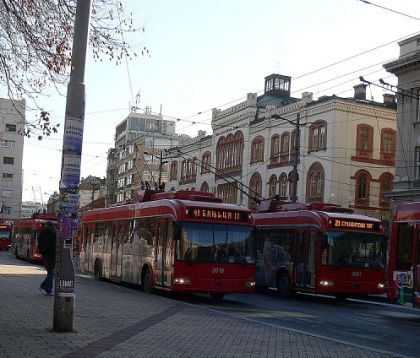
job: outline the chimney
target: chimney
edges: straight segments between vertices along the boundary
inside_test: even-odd
[[[366,100],[366,89],[367,85],[365,84],[358,84],[353,87],[354,89],[354,99],[361,100]]]
[[[394,106],[396,103],[395,99],[395,95],[393,94],[388,93],[384,93],[383,96],[383,102],[385,105]]]

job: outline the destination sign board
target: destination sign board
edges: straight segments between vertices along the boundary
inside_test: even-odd
[[[374,231],[378,231],[380,228],[380,223],[360,220],[338,218],[336,219],[332,219],[330,222],[331,227],[335,228],[336,229],[350,229],[357,230]]]
[[[203,208],[193,208],[188,211],[188,215],[193,218],[206,219],[210,220],[212,219],[216,220],[231,221],[242,221],[246,220],[248,216],[246,212],[230,210],[217,209]]]

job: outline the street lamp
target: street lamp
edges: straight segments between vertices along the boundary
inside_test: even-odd
[[[153,153],[147,152],[149,151],[144,151],[143,153],[150,156],[155,157],[159,159],[159,168],[158,185],[158,189],[159,191],[163,191],[162,188],[162,165],[168,163],[168,161],[164,161],[163,158],[163,150],[161,150],[159,156]]]
[[[294,126],[296,129],[295,150],[295,154],[293,164],[293,169],[292,194],[291,199],[293,203],[297,203],[297,190],[298,176],[298,172],[297,168],[300,154],[300,127],[307,124],[300,124],[300,113],[297,113],[296,121],[292,121],[277,114],[273,114],[270,118],[276,119],[280,119],[286,121],[290,124]]]

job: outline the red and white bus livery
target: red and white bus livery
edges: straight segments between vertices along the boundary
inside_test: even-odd
[[[0,221],[0,250],[8,250],[11,246],[11,245],[12,225],[8,222],[1,220]]]
[[[410,202],[397,204],[394,214],[392,225],[391,238],[389,248],[388,277],[389,288],[388,292],[388,296],[390,300],[398,302],[402,304],[409,303],[415,307],[420,308],[420,202]]]
[[[58,226],[58,220],[55,214],[47,213],[35,213],[29,218],[16,220],[13,224],[12,241],[12,250],[17,258],[18,258],[30,261],[42,261],[42,256],[39,252],[38,247],[38,236],[45,223],[49,221]]]
[[[315,203],[302,204],[294,203],[287,204],[274,200],[261,203],[259,213],[253,214],[256,228],[255,239],[256,253],[257,285],[277,289],[280,296],[287,296],[294,291],[329,294],[342,298],[352,296],[384,293],[386,250],[386,240],[380,220],[366,216],[353,214],[350,209],[345,209],[333,204]]]
[[[252,224],[251,212],[247,208],[230,204],[224,204],[212,194],[194,191],[162,192],[146,190],[136,203],[82,212],[80,223],[80,267],[82,271],[93,273],[96,279],[104,278],[141,285],[146,292],[150,292],[154,289],[162,289],[176,291],[209,293],[213,298],[222,298],[225,293],[238,292],[253,292],[255,288],[255,265],[253,257]]]

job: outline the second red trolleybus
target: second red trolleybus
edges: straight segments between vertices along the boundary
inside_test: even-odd
[[[12,240],[12,250],[17,258],[18,258],[30,261],[42,261],[42,256],[39,252],[38,247],[38,235],[47,221],[50,221],[56,225],[57,225],[57,218],[55,214],[47,213],[35,213],[29,218],[21,219],[14,221],[13,225]]]
[[[12,226],[9,222],[0,219],[0,250],[8,250],[11,246]]]
[[[386,240],[380,220],[366,216],[353,214],[350,209],[345,209],[333,204],[316,203],[306,204],[291,203],[285,204],[274,199],[260,204],[260,212],[253,215],[255,221],[257,285],[277,289],[280,296],[286,297],[295,291],[334,295],[338,298],[384,293],[386,253]]]
[[[96,279],[104,278],[141,285],[145,292],[150,292],[155,289],[162,289],[176,291],[209,293],[214,299],[221,299],[224,294],[234,292],[253,292],[255,288],[255,265],[253,257],[252,224],[251,212],[247,208],[230,204],[225,204],[209,193],[184,190],[166,193],[149,190],[143,192],[136,203],[82,212],[80,224],[80,266],[82,271],[93,273]]]
[[[389,285],[388,296],[392,301],[396,301],[402,304],[409,303],[415,307],[420,308],[420,202],[411,202],[407,203],[399,203],[396,207],[392,224],[391,238],[389,248],[388,281]]]

